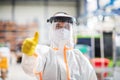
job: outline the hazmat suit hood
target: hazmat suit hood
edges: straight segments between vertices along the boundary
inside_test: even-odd
[[[58,48],[59,49],[64,47],[65,46],[69,48],[72,48],[74,46],[73,39],[73,27],[75,24],[75,18],[74,18],[66,13],[62,12],[58,12],[60,13],[57,13],[49,19],[46,21],[51,23],[50,32],[50,37],[49,35],[50,39],[50,46],[53,48]]]

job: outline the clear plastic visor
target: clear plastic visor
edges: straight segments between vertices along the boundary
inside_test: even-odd
[[[53,30],[56,30],[63,29],[63,28],[67,30],[71,31],[73,24],[66,22],[53,22],[52,24]]]
[[[52,22],[50,30],[50,34],[49,37],[50,35],[51,46],[54,47],[59,47],[61,43],[59,43],[64,41],[65,42],[64,45],[66,45],[70,47],[73,47],[73,27],[74,25],[72,23],[59,21],[60,22]]]

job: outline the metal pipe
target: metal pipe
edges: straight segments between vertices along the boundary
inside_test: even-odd
[[[77,19],[80,15],[80,0],[76,0],[76,17]]]
[[[12,14],[11,13],[12,21],[15,21],[15,0],[12,0],[12,8],[11,12]]]

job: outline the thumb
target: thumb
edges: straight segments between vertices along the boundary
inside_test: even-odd
[[[37,43],[38,43],[39,37],[39,33],[37,32],[35,32],[33,40]]]

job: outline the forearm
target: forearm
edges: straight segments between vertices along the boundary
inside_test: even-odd
[[[36,63],[36,57],[32,56],[28,56],[24,54],[23,54],[22,58],[22,62],[21,65],[25,73],[26,73],[31,76],[35,76],[34,75],[33,71]]]

